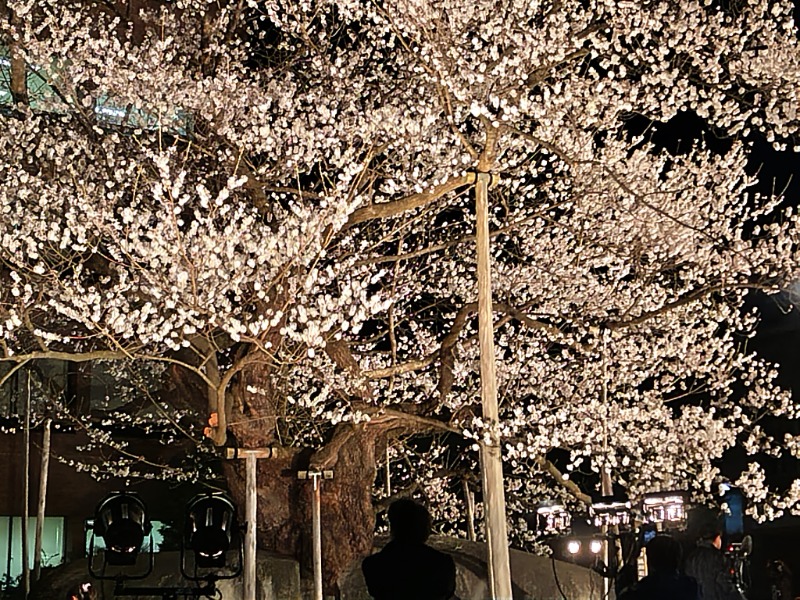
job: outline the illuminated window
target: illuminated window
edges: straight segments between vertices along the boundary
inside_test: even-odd
[[[17,585],[23,572],[22,553],[22,517],[1,516],[0,521],[0,590]],[[65,557],[64,528],[64,517],[45,517],[42,538],[41,563],[43,567],[57,566],[63,562]],[[28,530],[27,534],[29,567],[33,569],[34,561],[36,518],[30,517],[28,521]]]
[[[180,109],[173,109],[163,113],[145,108],[138,108],[115,99],[113,95],[103,93],[94,99],[94,114],[98,124],[135,130],[161,130],[167,133],[184,137],[190,135],[192,128],[192,116]],[[63,67],[55,60],[50,66],[40,68],[28,65],[26,69],[26,88],[30,107],[36,112],[67,113],[72,110],[70,103],[65,101],[56,89]],[[0,106],[11,106],[13,102],[11,87],[11,63],[7,49],[0,47]]]
[[[26,401],[30,396],[30,405],[33,412],[50,404],[55,400],[64,402],[68,383],[68,362],[57,360],[43,359],[30,362],[24,369],[18,369],[8,378],[0,389],[0,418],[9,418],[22,415]],[[4,378],[14,367],[9,363],[0,363],[0,379]]]

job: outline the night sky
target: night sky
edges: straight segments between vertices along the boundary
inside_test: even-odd
[[[793,299],[800,306],[800,279],[796,285],[796,297],[790,292],[769,296],[754,291],[748,299],[748,308],[757,307],[762,317],[755,338],[749,342],[761,356],[780,365],[780,385],[792,390],[795,402],[800,402],[800,310],[792,306]],[[795,595],[800,589],[800,517],[785,517],[772,523],[757,525],[752,520],[746,519],[745,531],[754,537],[754,547],[751,563],[752,587],[748,596],[749,600],[770,600],[770,583],[767,573],[767,565],[777,559],[784,560],[793,575]],[[767,195],[774,191],[782,192],[785,206],[800,207],[800,153],[775,151],[764,139],[755,136],[745,142],[754,144],[748,171],[759,175],[759,186],[754,190]],[[690,113],[681,113],[665,125],[655,124],[639,117],[632,117],[626,126],[633,134],[647,134],[652,142],[674,154],[687,152],[701,137],[712,150],[725,153],[732,141],[711,130],[696,116]],[[800,461],[789,457],[778,460],[758,458],[765,465],[771,484],[780,487],[790,485],[792,480],[800,477]],[[779,440],[787,431],[800,436],[800,422],[793,422],[786,419],[774,419],[763,424]],[[733,452],[727,465],[733,473],[754,459],[742,452]],[[800,0],[796,9],[796,16],[800,11]]]

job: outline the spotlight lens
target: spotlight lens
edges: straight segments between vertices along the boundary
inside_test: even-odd
[[[233,531],[236,526],[235,517],[235,507],[227,497],[218,493],[197,495],[188,505],[185,523],[186,546],[192,549],[195,554],[196,565],[201,568],[212,568],[225,566],[225,555],[231,546]]]
[[[590,551],[594,554],[598,554],[602,551],[602,547],[603,547],[602,541],[598,540],[592,540],[590,544]]]
[[[581,545],[579,541],[575,540],[570,540],[567,545],[567,550],[570,554],[574,555],[579,553]]]
[[[111,565],[130,565],[135,564],[136,556],[140,550],[146,535],[150,533],[150,523],[146,517],[144,505],[136,494],[124,492],[111,492],[97,507],[93,524],[94,534],[103,538],[106,548],[106,562]]]
[[[219,530],[208,527],[204,527],[197,530],[191,538],[192,547],[198,551],[202,556],[217,558],[227,551],[230,545],[230,540],[224,531]]]

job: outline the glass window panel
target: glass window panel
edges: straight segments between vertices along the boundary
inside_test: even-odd
[[[0,47],[0,105],[8,105],[12,104],[12,98],[10,82],[11,82],[10,67],[11,64],[6,52]]]
[[[93,361],[91,365],[90,404],[93,410],[114,410],[123,406],[132,400],[136,388],[128,382],[127,374],[123,366],[112,363],[114,362]]]
[[[15,584],[21,576],[23,568],[22,559],[22,517],[16,517],[2,516],[0,520],[0,589]],[[63,562],[65,557],[64,528],[65,521],[63,517],[45,517],[43,528],[41,558],[42,556],[42,566],[47,567],[57,566]],[[28,559],[30,568],[33,569],[34,561],[36,518],[31,516],[28,520]],[[11,552],[9,557],[9,531],[10,535]]]
[[[0,388],[0,417],[5,418],[9,418],[16,414],[16,408],[14,395],[15,383],[15,375],[12,375]],[[9,363],[0,363],[0,380],[7,376],[13,366]],[[0,90],[0,97],[2,93]]]
[[[31,407],[35,414],[40,408],[43,409],[54,400],[64,401],[68,372],[68,363],[64,361],[47,359],[32,362],[30,369],[19,369],[14,378],[15,382],[12,391],[16,404],[16,411],[24,410],[25,400],[30,396]]]
[[[168,526],[160,521],[152,521],[153,552],[159,552],[164,542],[164,537],[162,534],[162,529]],[[93,546],[95,555],[99,551],[105,549],[105,543],[102,537],[95,536]],[[90,546],[92,535],[92,530],[86,531],[86,542],[85,544],[87,557],[89,554]],[[143,543],[142,551],[148,551],[149,545],[149,536],[146,536]]]

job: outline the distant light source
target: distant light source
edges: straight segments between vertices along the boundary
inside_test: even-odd
[[[631,505],[630,501],[616,500],[610,497],[603,497],[601,500],[592,504],[589,509],[589,513],[593,523],[596,527],[611,526],[628,527],[631,522]]]
[[[542,536],[560,535],[566,532],[570,529],[571,521],[571,515],[563,505],[542,505],[537,508],[537,533]]]
[[[97,507],[93,524],[93,534],[104,539],[105,546],[105,560],[110,565],[133,565],[144,541],[145,536],[151,533],[151,524],[147,517],[145,507],[138,495],[130,492],[111,492]]]
[[[642,502],[642,510],[645,522],[654,524],[663,529],[684,529],[687,522],[687,501],[685,492],[659,492],[645,495]]]
[[[194,552],[196,566],[202,568],[215,568],[224,567],[226,562],[226,552],[230,549],[232,537],[236,526],[236,510],[231,500],[222,493],[208,493],[197,496],[187,505],[186,512],[185,526],[186,546]]]
[[[568,553],[572,555],[576,555],[580,552],[581,546],[580,541],[576,540],[569,540],[567,543],[567,549]]]
[[[593,539],[590,543],[590,553],[597,555],[602,551],[603,547],[603,541],[598,539]]]

